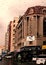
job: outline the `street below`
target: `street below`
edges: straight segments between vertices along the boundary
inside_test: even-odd
[[[12,65],[12,60],[10,59],[6,59],[2,58],[4,59],[0,60],[0,65]]]
[[[13,61],[13,59],[3,59],[0,61],[0,65],[38,65],[33,62],[26,62],[22,63]],[[44,65],[46,65],[45,63]]]

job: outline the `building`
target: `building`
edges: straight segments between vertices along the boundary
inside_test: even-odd
[[[8,26],[7,31],[5,34],[5,50],[10,51],[10,47],[11,41],[11,22],[12,22],[11,20]]]
[[[24,46],[32,46],[36,45],[34,46],[39,45],[37,46],[41,45],[39,46],[46,44],[46,6],[36,6],[28,8],[24,15],[21,17],[20,18],[16,27],[15,32],[15,49],[19,49]],[[33,37],[35,37],[35,40],[33,40],[29,42],[27,39],[28,36],[28,39]],[[31,40],[32,39],[30,39],[30,40]]]
[[[5,50],[8,50],[8,46],[9,40],[9,33],[7,29],[7,32],[5,34]]]
[[[15,29],[18,21],[18,17],[15,17],[13,21],[10,21],[9,25],[8,26],[8,33],[9,37],[8,48],[9,51],[14,51],[14,48],[15,44],[14,46],[15,42]],[[6,44],[5,43],[5,45],[6,45]]]
[[[0,55],[2,55],[2,51],[5,50],[5,45],[1,45],[0,48]]]

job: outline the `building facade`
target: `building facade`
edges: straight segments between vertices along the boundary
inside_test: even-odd
[[[15,17],[13,21],[10,21],[9,25],[8,26],[9,38],[8,49],[10,51],[14,51],[14,48],[15,44],[14,46],[15,42],[15,29],[18,21],[18,17]]]
[[[36,6],[28,8],[24,15],[21,17],[20,18],[17,25],[15,29],[15,49],[19,49],[24,46],[32,46],[36,45],[34,46],[38,45],[42,45],[46,44],[46,6]],[[29,36],[33,37],[34,35],[35,39],[35,40],[29,42],[27,39],[27,37],[31,37]]]
[[[5,50],[8,50],[8,46],[9,40],[9,35],[8,30],[5,34]]]
[[[11,22],[12,22],[11,20],[8,26],[7,31],[5,34],[5,50],[10,51],[10,47],[11,41]]]

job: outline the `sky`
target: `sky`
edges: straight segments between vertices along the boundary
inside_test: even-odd
[[[46,6],[46,0],[0,0],[0,45],[4,45],[5,43],[5,35],[7,28],[8,25],[10,21],[14,19],[14,17],[18,17],[19,15],[23,15],[24,13],[27,9],[29,7],[41,5],[42,6]]]

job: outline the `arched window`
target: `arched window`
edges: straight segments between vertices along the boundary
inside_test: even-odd
[[[42,12],[44,13],[42,14],[46,14],[46,8],[43,8]]]
[[[43,10],[43,13],[46,14],[46,10]]]

